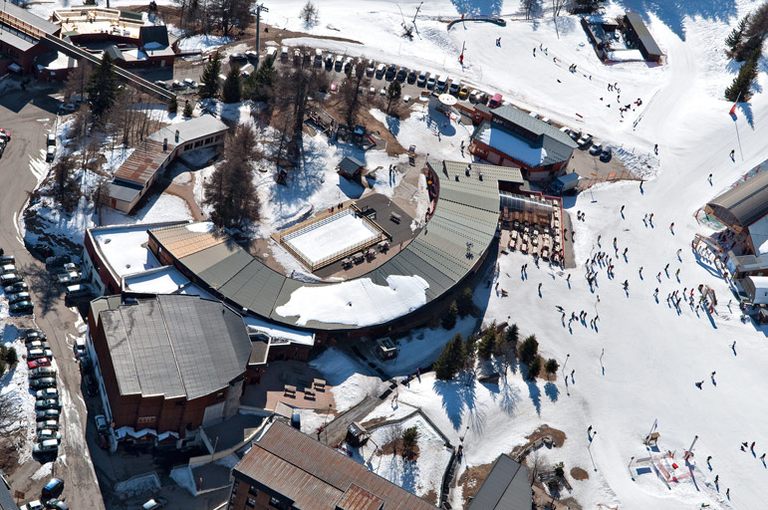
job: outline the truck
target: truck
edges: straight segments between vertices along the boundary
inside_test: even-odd
[[[579,175],[575,172],[565,174],[558,177],[554,180],[550,186],[551,192],[557,195],[561,195],[573,190],[577,187],[579,180]]]

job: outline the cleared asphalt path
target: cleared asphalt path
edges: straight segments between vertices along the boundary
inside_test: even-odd
[[[75,326],[78,316],[65,306],[63,298],[44,298],[43,283],[44,265],[32,257],[24,246],[15,223],[27,198],[27,193],[33,190],[37,183],[37,178],[30,169],[30,158],[44,158],[42,152],[45,147],[45,134],[55,125],[58,102],[48,96],[50,91],[36,86],[32,91],[15,91],[0,93],[0,126],[12,130],[12,139],[0,160],[0,245],[6,253],[15,255],[20,272],[34,276],[28,277],[35,303],[34,324],[32,318],[16,318],[12,320],[20,327],[36,325],[46,333],[59,369],[59,383],[63,406],[61,424],[63,438],[58,457],[53,469],[54,474],[65,480],[64,496],[72,509],[104,509],[101,493],[90,457],[85,433],[87,412],[80,388],[81,382],[80,369],[73,355],[72,342],[77,333]],[[10,480],[14,489],[24,491],[28,500],[39,497],[41,487],[48,479],[32,480],[32,476],[41,466],[36,460],[29,460],[20,466]],[[94,444],[94,426],[88,424],[90,443]]]

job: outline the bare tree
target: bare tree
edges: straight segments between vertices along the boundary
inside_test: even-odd
[[[360,91],[365,75],[365,65],[363,61],[359,61],[352,67],[339,92],[339,94],[344,106],[345,119],[348,126],[354,125],[356,115],[360,105]]]
[[[78,95],[80,99],[84,99],[86,94],[86,90],[91,78],[93,71],[91,64],[83,60],[78,62],[77,67],[71,71],[69,73],[64,83],[63,92],[65,98],[70,99],[73,95]]]
[[[315,69],[301,64],[301,66],[287,70],[280,74],[275,90],[276,105],[282,114],[291,115],[291,125],[287,134],[286,157],[294,166],[298,166],[303,154],[303,126],[305,118],[308,99],[320,89],[323,83],[327,79],[324,74],[319,74]]]

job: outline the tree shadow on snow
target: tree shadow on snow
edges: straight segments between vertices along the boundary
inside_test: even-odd
[[[449,381],[435,381],[433,385],[434,392],[442,398],[442,406],[454,429],[458,431],[461,426],[463,416],[465,409],[470,411],[469,419],[474,422],[469,424],[475,426],[482,425],[478,422],[481,418],[475,414],[475,398],[476,392],[474,379],[467,385],[467,374],[460,374],[457,380]]]
[[[544,385],[544,391],[547,396],[551,402],[556,402],[558,399],[560,393],[557,385],[550,381]]]
[[[535,408],[537,415],[540,415],[541,409],[541,393],[540,389],[537,384],[535,378],[533,381],[529,380],[528,375],[528,371],[527,366],[521,364],[521,373],[526,384],[528,386],[529,396],[530,399]]]
[[[739,103],[739,109],[740,109],[751,128],[754,130],[754,117],[751,104],[749,103]]]
[[[407,491],[415,494],[417,483],[419,476],[419,467],[416,461],[412,461],[404,460],[403,464],[402,476],[400,485]]]
[[[706,19],[727,22],[738,14],[735,0],[699,0],[693,1],[679,0],[675,1],[669,0],[621,0],[620,2],[627,10],[639,13],[647,23],[650,19],[649,13],[655,15],[677,35],[685,42],[685,30],[683,24],[685,17],[701,17]]]
[[[499,16],[501,13],[501,9],[503,4],[503,0],[451,0],[451,2],[459,13],[460,14],[476,16]]]

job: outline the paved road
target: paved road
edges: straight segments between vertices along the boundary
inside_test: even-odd
[[[64,496],[72,509],[103,509],[102,496],[90,458],[88,445],[85,438],[86,410],[80,391],[80,371],[73,355],[72,346],[77,315],[64,306],[63,299],[43,299],[45,285],[42,278],[33,276],[28,278],[35,298],[34,324],[32,318],[14,320],[19,326],[37,326],[46,333],[59,369],[59,382],[62,395],[62,430],[63,440],[54,469],[55,474],[65,479]],[[36,87],[34,92],[13,91],[0,94],[0,126],[12,129],[12,138],[0,162],[0,244],[7,254],[15,254],[18,267],[25,273],[44,275],[43,266],[26,251],[15,224],[29,191],[33,190],[37,181],[30,169],[30,156],[41,157],[45,144],[45,134],[55,123],[57,102],[47,94],[52,91]],[[30,460],[19,467],[11,478],[14,489],[25,491],[28,499],[34,499],[47,479],[32,480],[30,476],[41,467],[37,461]]]

